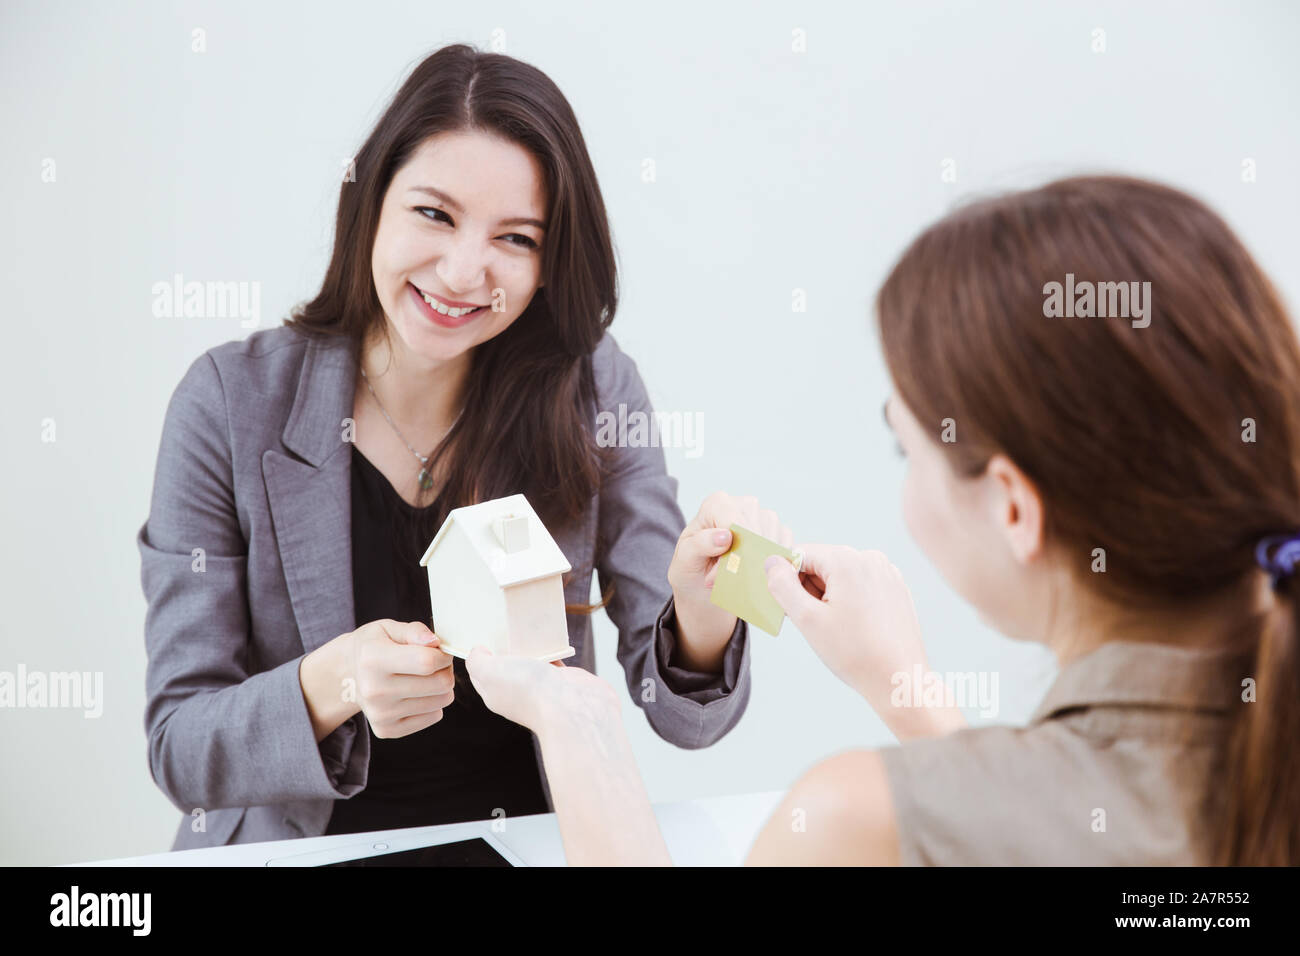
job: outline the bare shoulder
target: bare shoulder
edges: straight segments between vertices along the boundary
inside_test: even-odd
[[[897,830],[886,765],[878,750],[853,750],[819,761],[796,782],[762,830],[748,857],[747,865],[898,865],[899,857]]]

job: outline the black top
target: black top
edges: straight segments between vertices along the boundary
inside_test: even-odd
[[[441,721],[403,738],[376,738],[367,720],[371,751],[366,788],[349,798],[336,800],[325,834],[334,834],[480,820],[504,814],[509,817],[548,812],[530,732],[487,709],[465,672],[463,659],[454,662],[456,678],[453,703],[444,710]],[[418,562],[433,535],[423,528],[440,503],[417,509],[403,500],[383,474],[353,446],[352,450],[351,487],[353,586],[357,626],[379,619],[432,622],[427,572]]]

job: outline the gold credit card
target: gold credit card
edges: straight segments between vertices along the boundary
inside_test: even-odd
[[[797,572],[801,567],[802,555],[741,526],[733,524],[729,527],[733,537],[731,548],[720,558],[710,602],[774,636],[779,633],[785,615],[783,610],[769,591],[764,563],[769,556],[777,555],[791,562]]]

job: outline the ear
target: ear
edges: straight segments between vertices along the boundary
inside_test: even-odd
[[[992,483],[993,515],[996,526],[1002,531],[1014,557],[1022,564],[1028,564],[1043,551],[1045,514],[1042,498],[1034,482],[1006,455],[999,453],[991,457],[986,468],[986,478]]]

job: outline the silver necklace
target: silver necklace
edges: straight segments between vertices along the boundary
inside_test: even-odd
[[[406,439],[378,398],[363,368],[360,372],[369,391],[383,415],[398,436],[412,453],[422,463],[418,476],[419,485],[422,490],[429,490],[433,485],[433,479],[427,467],[430,457],[419,453]],[[448,435],[459,420],[463,412],[462,408],[447,431]],[[434,446],[433,452],[437,449],[438,445]]]

